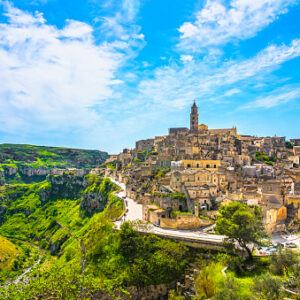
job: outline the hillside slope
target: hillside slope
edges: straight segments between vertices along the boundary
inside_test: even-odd
[[[18,249],[16,245],[15,245],[7,239],[1,236],[0,237],[0,270],[11,270],[13,267],[13,263],[17,256],[18,255],[20,254],[20,250]]]
[[[54,147],[38,146],[18,144],[0,144],[0,185],[4,183],[25,183],[36,182],[45,180],[46,176],[54,169],[61,169],[74,168],[83,169],[85,168],[90,169],[103,163],[109,156],[106,152],[95,150],[72,149],[70,148]]]

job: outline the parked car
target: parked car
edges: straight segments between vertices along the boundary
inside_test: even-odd
[[[274,253],[277,252],[277,248],[270,248],[269,251],[270,253]]]
[[[293,242],[286,242],[286,247],[291,248],[297,248],[297,245]]]

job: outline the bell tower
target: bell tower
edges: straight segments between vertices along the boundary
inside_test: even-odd
[[[197,132],[198,130],[198,108],[196,104],[195,99],[192,108],[191,106],[190,121],[190,131],[193,132]]]

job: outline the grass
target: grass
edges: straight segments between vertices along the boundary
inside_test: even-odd
[[[171,214],[175,219],[178,215],[193,215],[193,213],[191,212],[186,212],[173,210],[172,209]]]
[[[253,262],[251,263],[246,264],[246,268],[248,266],[256,265],[255,269],[251,271],[248,270],[244,271],[242,275],[237,274],[236,272],[230,269],[226,269],[226,275],[229,277],[234,277],[239,285],[240,285],[242,295],[246,295],[250,296],[252,292],[251,288],[254,284],[254,278],[260,276],[268,271],[269,262],[269,258],[267,257],[256,257],[258,258],[254,258]]]
[[[0,270],[2,271],[4,270],[9,271],[12,269],[13,265],[14,262],[18,254],[21,254],[21,250],[14,244],[4,237],[2,236],[0,236]]]

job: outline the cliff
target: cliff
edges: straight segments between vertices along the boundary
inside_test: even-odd
[[[39,182],[45,180],[48,174],[55,175],[61,175],[64,171],[76,168],[74,172],[80,172],[77,170],[82,170],[81,175],[87,174],[89,170],[103,163],[109,156],[106,152],[95,150],[88,150],[52,147],[10,144],[0,144],[0,185],[7,183],[22,183]]]

